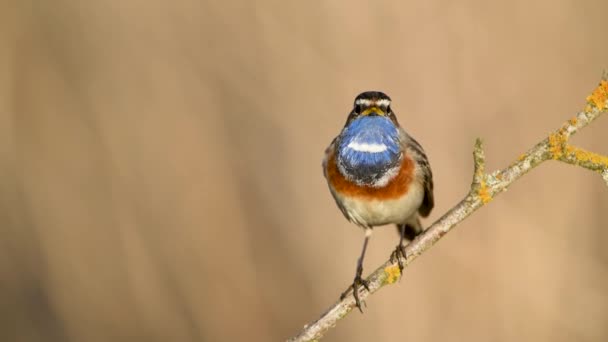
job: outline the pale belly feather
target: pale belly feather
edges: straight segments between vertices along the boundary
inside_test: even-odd
[[[361,197],[356,197],[342,196],[332,191],[337,201],[350,221],[361,226],[375,226],[389,224],[398,224],[407,223],[416,213],[422,202],[424,195],[424,190],[422,185],[418,182],[413,182],[405,195],[399,198],[378,200]]]

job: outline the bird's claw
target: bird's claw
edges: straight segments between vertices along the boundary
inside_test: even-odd
[[[407,258],[407,257],[404,244],[399,244],[392,253],[390,258],[391,262],[393,262],[397,261],[400,272],[401,274],[404,268],[404,262]]]
[[[363,313],[362,307],[362,303],[359,296],[360,287],[362,286],[364,288],[368,291],[370,291],[369,285],[368,281],[362,278],[360,274],[357,274],[354,279],[352,284],[341,294],[340,299],[343,300],[352,290],[355,301],[356,305],[360,312]]]

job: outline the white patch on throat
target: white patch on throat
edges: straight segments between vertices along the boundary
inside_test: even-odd
[[[372,144],[364,143],[359,143],[355,141],[351,141],[347,146],[349,148],[359,152],[378,153],[386,151],[389,148],[384,144],[380,144],[370,143]]]

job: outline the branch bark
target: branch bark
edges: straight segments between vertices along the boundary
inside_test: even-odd
[[[589,169],[600,174],[608,187],[608,157],[573,146],[568,143],[570,137],[603,114],[608,111],[608,82],[605,76],[597,87],[587,98],[587,105],[584,110],[569,120],[543,140],[538,143],[506,168],[487,174],[485,172],[485,157],[481,140],[477,139],[474,149],[474,173],[471,189],[467,196],[435,222],[422,234],[406,246],[407,258],[404,263],[405,268],[412,263],[416,258],[432,246],[447,233],[472,213],[491,201],[495,196],[506,190],[516,180],[543,162],[552,159]],[[322,338],[325,332],[333,327],[355,307],[355,301],[351,295],[334,304],[315,321],[307,324],[299,334],[288,340],[292,342],[313,341]],[[395,283],[401,276],[397,263],[388,260],[374,271],[367,279],[369,283],[369,291],[361,288],[359,297],[363,300],[386,285]]]

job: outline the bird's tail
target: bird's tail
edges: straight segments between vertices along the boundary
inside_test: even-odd
[[[398,224],[397,227],[398,234],[404,234],[404,239],[411,241],[417,236],[423,232],[423,228],[420,221],[420,220],[417,214],[415,217],[408,222],[404,224]]]

